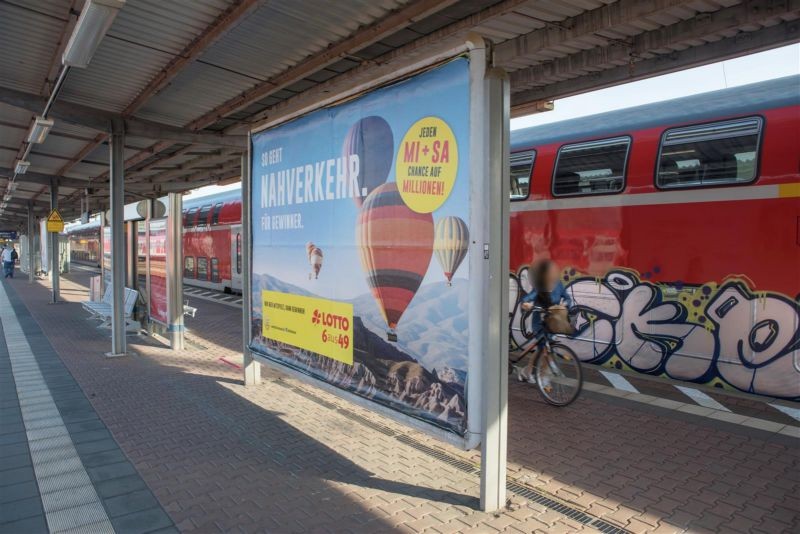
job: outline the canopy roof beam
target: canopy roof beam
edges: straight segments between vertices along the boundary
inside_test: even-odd
[[[349,56],[414,23],[455,4],[458,0],[414,0],[405,6],[332,45],[322,52],[308,56],[306,59],[229,100],[195,120],[187,126],[191,129],[204,128],[220,119],[268,96],[344,58]]]
[[[65,122],[94,129],[103,132],[108,132],[115,121],[123,126],[128,136],[159,140],[169,140],[173,142],[191,143],[215,146],[224,146],[246,148],[246,136],[197,132],[142,119],[124,117],[120,114],[62,101],[56,101],[51,108],[48,116]],[[43,108],[47,98],[13,89],[0,87],[0,101],[12,106],[35,112]]]
[[[800,41],[800,20],[789,21],[751,32],[740,32],[733,36],[702,45],[662,54],[635,52],[668,48],[715,33],[733,31],[743,25],[776,16],[767,10],[754,8],[753,4],[787,4],[783,0],[758,0],[725,9],[700,19],[690,19],[670,27],[644,33],[634,38],[631,50],[619,45],[585,51],[515,72],[511,74],[512,85],[530,87],[511,94],[512,107],[519,108],[536,101],[545,101],[690,68]],[[791,1],[800,8],[800,0]]]
[[[698,2],[691,0],[621,0],[586,12],[559,23],[549,23],[543,28],[504,42],[497,45],[494,51],[494,60],[496,64],[513,69],[521,63],[530,64],[531,58],[542,57],[543,52],[581,39],[592,38],[594,42],[610,44],[615,40],[598,34],[601,31],[639,21],[646,17],[656,17],[667,10]]]
[[[125,108],[120,114],[124,117],[130,117],[137,111],[153,96],[163,89],[187,66],[193,62],[211,46],[254,11],[264,4],[265,0],[240,0],[225,11],[211,24],[193,40],[160,71]],[[107,133],[99,134],[77,153],[58,171],[62,175],[67,172],[107,139]]]

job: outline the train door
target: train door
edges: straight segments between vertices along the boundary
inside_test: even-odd
[[[231,251],[231,286],[232,290],[242,292],[242,274],[243,270],[242,257],[243,238],[241,225],[233,225],[231,228],[231,239],[230,243]]]

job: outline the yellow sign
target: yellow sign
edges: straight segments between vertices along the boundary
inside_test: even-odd
[[[267,290],[262,290],[262,333],[265,338],[325,356],[349,365],[353,365],[353,308],[352,304]]]
[[[47,219],[46,226],[47,232],[59,233],[64,231],[64,222],[58,210],[53,209]]]
[[[414,123],[405,134],[400,145],[396,161],[396,181],[403,201],[412,210],[418,213],[430,213],[440,208],[452,191],[457,176],[458,166],[458,150],[456,138],[448,124],[438,117],[428,116]]]

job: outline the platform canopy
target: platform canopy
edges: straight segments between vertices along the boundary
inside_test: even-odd
[[[125,124],[125,202],[239,179],[246,132],[253,126],[289,114],[353,86],[453,47],[473,31],[493,42],[495,63],[511,72],[512,112],[518,115],[543,110],[557,98],[800,41],[800,0],[339,0],[169,0],[126,0],[86,68],[70,68],[47,117],[55,122],[45,142],[31,146],[26,174],[17,174],[13,188],[6,187],[22,155],[36,115],[40,115],[62,72],[62,54],[84,5],[84,0],[0,0],[0,195],[8,196],[0,218],[4,226],[20,227],[30,201],[41,216],[47,212],[47,189],[55,176],[64,217],[76,216],[87,196],[93,212],[108,205],[109,124]]]

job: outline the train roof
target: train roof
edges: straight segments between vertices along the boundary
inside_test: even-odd
[[[86,223],[67,223],[64,234],[71,234],[84,231],[91,230],[99,229],[101,226],[101,222],[98,220],[93,220]]]
[[[183,210],[220,203],[237,202],[241,202],[241,188],[219,193],[216,193],[188,200],[184,200],[183,205]]]
[[[588,139],[662,126],[709,120],[719,117],[755,113],[766,109],[800,105],[800,74],[728,89],[720,90],[578,118],[512,131],[511,136],[511,150],[516,151],[552,143]]]

